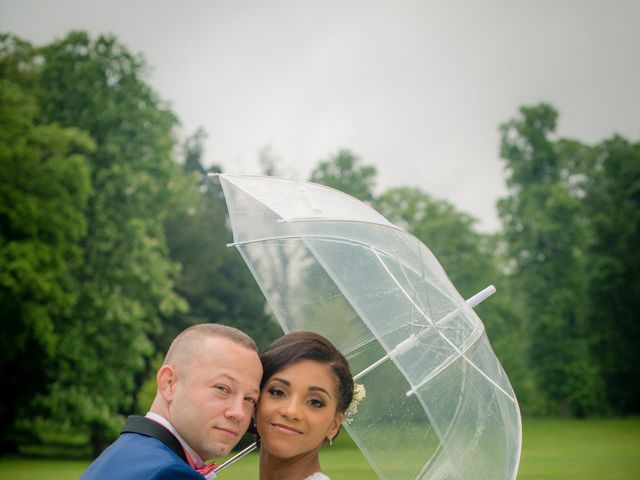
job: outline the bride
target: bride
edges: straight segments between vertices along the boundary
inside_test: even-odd
[[[260,438],[260,480],[330,480],[321,470],[319,453],[323,444],[332,442],[338,432],[346,411],[352,402],[354,386],[353,379],[346,359],[327,339],[315,333],[298,331],[290,333],[278,339],[267,348],[261,356],[264,372],[261,384],[261,394],[256,413],[256,425]]]

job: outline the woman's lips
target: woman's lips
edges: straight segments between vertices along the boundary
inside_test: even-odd
[[[285,434],[290,435],[295,435],[302,434],[302,432],[292,427],[290,427],[286,425],[276,423],[272,423],[272,426],[278,431]]]

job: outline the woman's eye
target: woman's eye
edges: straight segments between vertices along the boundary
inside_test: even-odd
[[[319,399],[310,399],[309,401],[308,399],[308,404],[312,406],[314,408],[322,408],[325,406],[325,402]]]
[[[269,395],[272,397],[280,398],[284,396],[286,394],[285,393],[282,389],[274,387],[273,387],[268,390]]]

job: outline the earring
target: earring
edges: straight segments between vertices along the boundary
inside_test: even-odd
[[[331,447],[332,445],[332,438],[334,437],[328,437],[329,443]]]

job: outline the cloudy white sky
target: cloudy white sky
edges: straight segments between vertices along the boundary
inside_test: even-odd
[[[498,154],[498,125],[515,115],[520,105],[548,101],[560,111],[559,134],[595,143],[617,132],[637,142],[640,136],[640,2],[636,0],[427,1],[271,0],[109,0],[0,0],[0,31],[15,33],[37,44],[47,43],[75,28],[87,30],[93,34],[113,33],[133,51],[143,53],[152,69],[148,79],[163,99],[170,103],[182,122],[183,136],[203,125],[209,135],[205,161],[220,164],[228,173],[259,173],[259,150],[269,147],[287,174],[306,179],[317,162],[346,147],[378,169],[378,192],[393,186],[417,186],[478,218],[480,230],[491,231],[499,227],[494,202],[505,193],[503,166]]]

